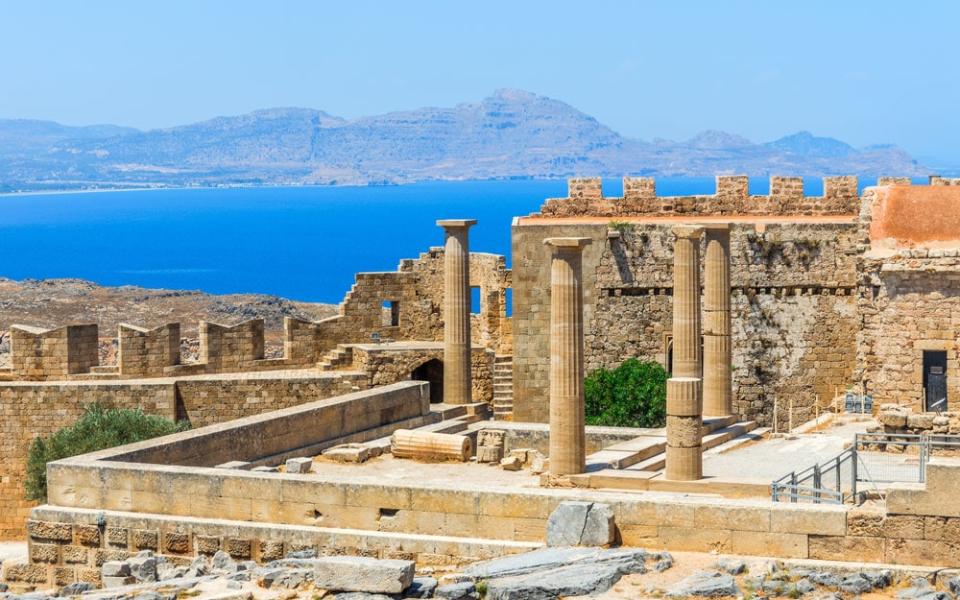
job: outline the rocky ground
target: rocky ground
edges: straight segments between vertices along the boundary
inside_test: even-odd
[[[463,566],[414,569],[413,561],[347,557],[318,557],[313,550],[300,551],[264,565],[231,559],[225,552],[178,563],[145,551],[128,560],[104,563],[102,570],[104,590],[80,582],[52,592],[1,589],[0,600],[49,600],[72,597],[84,600],[295,600],[383,600],[417,598],[441,598],[447,600],[543,600],[565,598],[593,598],[615,600],[642,598],[807,598],[813,600],[895,598],[899,600],[948,600],[960,595],[960,579],[955,572],[939,571],[915,572],[852,566],[848,564],[805,561],[788,562],[688,553],[653,552],[632,548],[553,547]]]
[[[23,324],[44,327],[53,327],[74,323],[98,323],[101,329],[101,364],[115,364],[116,345],[114,339],[119,322],[143,326],[154,326],[173,321],[181,322],[181,333],[185,340],[185,359],[195,352],[198,320],[207,320],[230,325],[256,317],[264,318],[269,353],[275,355],[282,344],[283,318],[287,316],[313,321],[335,315],[338,308],[334,305],[291,301],[280,297],[255,294],[215,295],[197,291],[150,289],[133,286],[105,287],[85,280],[71,279],[28,280],[18,281],[0,278],[0,369],[9,364],[9,338],[7,332],[11,324]]]

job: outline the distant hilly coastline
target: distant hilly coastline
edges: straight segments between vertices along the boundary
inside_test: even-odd
[[[519,90],[500,90],[484,100],[448,108],[426,108],[348,120],[317,110],[301,108],[273,108],[166,129],[145,131],[111,125],[72,127],[48,121],[0,120],[0,191],[68,190],[98,188],[270,185],[357,185],[398,184],[432,180],[465,180],[523,178],[561,178],[576,175],[708,176],[732,173],[820,176],[837,174],[923,176],[929,172],[903,150],[890,144],[856,148],[837,139],[800,132],[766,143],[756,143],[735,134],[708,130],[686,141],[630,139],[561,101]]]

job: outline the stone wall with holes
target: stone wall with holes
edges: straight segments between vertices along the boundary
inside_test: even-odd
[[[789,426],[791,405],[794,425],[815,417],[817,398],[825,406],[852,381],[856,361],[857,313],[857,265],[860,230],[853,215],[823,220],[770,222],[731,221],[731,265],[734,387],[735,409],[740,416],[771,425],[777,404],[778,427]],[[574,236],[592,239],[584,252],[585,371],[615,367],[632,356],[667,365],[672,323],[673,220],[648,219],[631,222],[536,218],[522,219],[513,226],[514,330],[514,419],[546,421],[548,413],[549,329],[549,255],[542,241],[549,237]]]

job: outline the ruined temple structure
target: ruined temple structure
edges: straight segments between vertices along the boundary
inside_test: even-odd
[[[96,324],[66,324],[56,329],[13,326],[11,368],[0,373],[0,539],[28,538],[29,560],[3,569],[3,579],[20,586],[102,582],[101,564],[148,550],[186,562],[221,550],[236,559],[269,562],[299,550],[411,560],[430,565],[494,557],[540,548],[558,508],[602,517],[610,538],[626,546],[775,557],[960,568],[960,457],[922,453],[923,477],[889,483],[875,496],[818,489],[811,503],[778,502],[777,477],[809,469],[817,461],[802,434],[838,421],[840,434],[922,432],[960,439],[960,180],[932,177],[927,186],[887,177],[860,193],[855,177],[826,177],[822,196],[807,196],[801,178],[772,177],[768,195],[751,195],[746,176],[720,176],[713,195],[660,197],[651,178],[625,177],[622,197],[604,197],[600,179],[570,179],[568,197],[546,200],[538,212],[513,220],[511,270],[504,257],[470,251],[470,219],[438,221],[445,242],[388,273],[360,273],[335,317],[315,323],[286,319],[283,357],[265,359],[262,321],[200,325],[200,360],[181,360],[179,323],[121,325],[117,365],[98,365]],[[34,507],[23,499],[24,460],[31,440],[73,422],[93,401],[191,422],[191,431],[50,463],[48,504]],[[586,427],[583,378],[597,368],[614,368],[631,358],[660,362],[668,372],[665,428]],[[848,389],[871,396],[878,421],[846,420],[841,400]],[[902,441],[868,445],[917,463]],[[836,438],[837,451],[849,452],[849,440]]]

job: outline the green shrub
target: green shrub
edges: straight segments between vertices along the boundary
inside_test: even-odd
[[[46,466],[48,462],[179,432],[189,428],[189,424],[185,422],[179,424],[164,418],[143,413],[140,409],[106,409],[95,403],[71,426],[63,428],[46,438],[38,437],[31,444],[28,455],[25,485],[25,495],[28,500],[45,502],[47,497]]]
[[[585,381],[586,424],[627,427],[662,427],[665,423],[666,385],[668,374],[662,366],[655,362],[629,359],[613,370],[599,369],[591,373]]]

